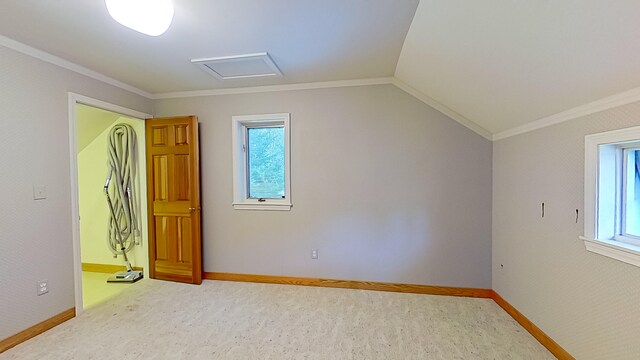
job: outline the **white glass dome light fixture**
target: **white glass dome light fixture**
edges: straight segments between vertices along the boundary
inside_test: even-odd
[[[171,0],[105,0],[108,11],[112,18],[122,25],[144,34],[151,36],[158,36],[164,33],[171,24],[174,13],[174,8]]]

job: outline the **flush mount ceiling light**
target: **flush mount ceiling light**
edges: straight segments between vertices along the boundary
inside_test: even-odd
[[[114,20],[127,27],[144,34],[152,36],[158,36],[164,33],[168,28],[172,21],[174,13],[173,5],[171,0],[105,0],[108,11]]]
[[[278,76],[282,76],[281,72],[277,66],[266,52],[257,53],[240,55],[199,59],[191,59],[192,63],[202,68],[203,70],[221,80],[226,80]]]

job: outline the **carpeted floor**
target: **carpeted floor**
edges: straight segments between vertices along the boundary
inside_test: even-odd
[[[125,289],[121,295],[87,310],[83,314],[0,355],[0,359],[305,359],[553,359],[552,355],[490,299],[479,299],[281,285],[206,281],[200,286],[150,280],[146,279]]]
[[[82,278],[83,302],[84,309],[88,309],[117,296],[129,287],[135,284],[121,283],[107,283],[107,279],[113,275],[113,274],[82,271]]]

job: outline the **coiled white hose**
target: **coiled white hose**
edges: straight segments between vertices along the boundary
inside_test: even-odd
[[[136,156],[136,135],[134,129],[128,124],[121,123],[113,126],[108,137],[108,158],[107,162],[108,168],[107,181],[104,188],[107,198],[111,202],[112,210],[109,214],[107,240],[108,246],[114,256],[123,255],[131,250],[136,243],[135,237],[139,235],[138,230],[136,210],[137,200],[135,196]]]

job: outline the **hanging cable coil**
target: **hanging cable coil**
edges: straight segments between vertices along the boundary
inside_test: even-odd
[[[107,244],[114,256],[123,255],[128,264],[127,254],[136,243],[136,236],[139,236],[136,211],[137,200],[134,188],[136,172],[136,137],[134,129],[128,124],[121,123],[115,125],[111,130],[108,137],[108,173],[106,182],[103,189],[110,209],[108,223]]]

